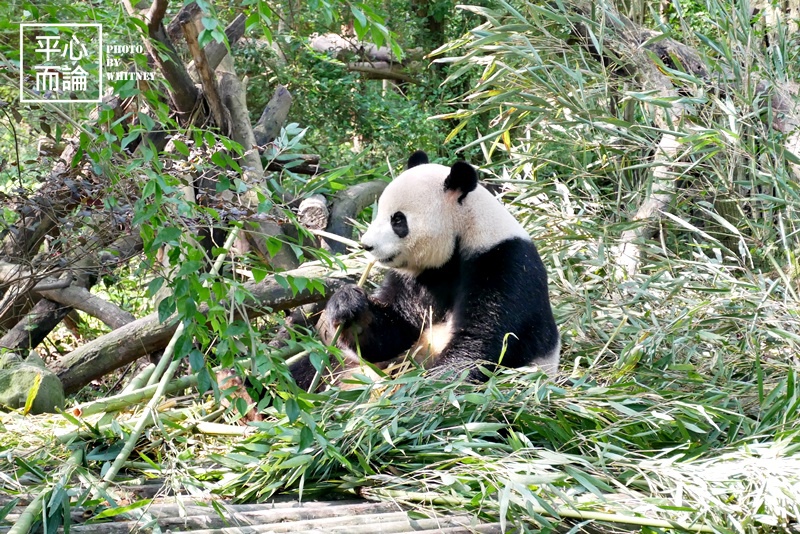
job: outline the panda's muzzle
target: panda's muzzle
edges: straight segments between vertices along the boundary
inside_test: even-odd
[[[382,264],[386,266],[391,266],[392,262],[397,258],[397,254],[384,258],[378,258],[374,256],[373,256],[377,262]]]
[[[392,261],[396,260],[397,254],[394,254],[385,258],[380,258],[371,253],[375,247],[371,246],[362,244],[362,248],[367,252],[369,252],[376,261],[385,265],[390,265]]]
[[[397,258],[398,254],[393,254],[385,258],[381,258],[374,254],[375,247],[370,245],[365,244],[362,242],[360,244],[364,251],[368,252],[374,259],[374,260],[387,266],[391,265],[391,263]]]

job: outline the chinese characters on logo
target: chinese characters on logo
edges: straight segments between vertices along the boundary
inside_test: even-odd
[[[20,89],[22,102],[100,102],[102,97],[103,63],[102,26],[98,24],[43,24],[21,23],[20,28],[20,54],[21,68]],[[33,56],[23,46],[32,40],[37,44]],[[32,69],[36,76],[26,75],[26,69]]]

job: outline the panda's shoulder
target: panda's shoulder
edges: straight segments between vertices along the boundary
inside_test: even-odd
[[[380,287],[379,292],[383,300],[390,300],[398,298],[406,298],[417,295],[420,290],[419,285],[415,277],[409,274],[396,269],[390,268],[385,273],[383,282]]]

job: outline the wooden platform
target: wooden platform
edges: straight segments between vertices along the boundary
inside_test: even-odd
[[[475,518],[464,515],[451,515],[424,518],[393,503],[360,500],[299,502],[295,501],[280,501],[261,504],[233,505],[220,501],[185,504],[175,497],[165,497],[150,505],[146,510],[149,517],[156,521],[162,532],[204,534],[294,533],[317,534],[346,534],[435,533],[460,534],[501,532],[500,524],[481,524]],[[140,521],[120,520],[91,523],[79,509],[72,513],[73,522],[70,528],[71,533],[114,534],[126,534],[132,532],[150,532],[152,527]],[[23,507],[18,507],[6,519],[13,522]],[[10,527],[0,527],[0,533],[6,533]]]

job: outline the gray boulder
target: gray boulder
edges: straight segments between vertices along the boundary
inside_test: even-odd
[[[45,368],[41,358],[37,356],[24,361],[12,353],[0,354],[0,406],[16,409],[24,407],[30,391],[38,375],[42,376],[38,391],[33,403],[30,413],[34,414],[47,413],[54,413],[57,408],[64,408],[64,393],[62,385],[56,374]]]

